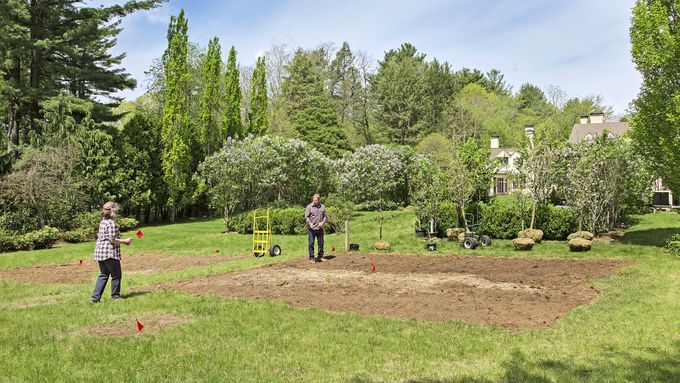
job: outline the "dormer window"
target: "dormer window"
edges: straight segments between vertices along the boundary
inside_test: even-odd
[[[501,165],[508,165],[509,159],[508,157],[502,156],[504,157],[499,157],[499,161]]]

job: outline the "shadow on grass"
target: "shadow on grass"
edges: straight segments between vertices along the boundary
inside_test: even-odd
[[[652,246],[663,247],[668,237],[671,235],[680,233],[680,228],[676,227],[668,227],[664,228],[659,228],[644,230],[628,231],[617,241],[624,244],[628,244]]]
[[[640,350],[634,356],[630,351],[617,350],[607,351],[607,357],[598,364],[585,366],[578,364],[572,360],[556,360],[546,359],[535,361],[528,360],[522,352],[515,350],[506,361],[501,364],[503,371],[502,377],[496,380],[468,377],[449,379],[426,378],[405,380],[411,383],[461,383],[466,382],[475,383],[508,382],[542,383],[553,382],[578,382],[595,380],[610,381],[618,380],[636,382],[680,382],[680,341],[675,341],[670,352],[651,347]],[[356,383],[363,383],[374,382],[369,378],[357,376],[349,381]],[[616,376],[619,372],[623,376]]]

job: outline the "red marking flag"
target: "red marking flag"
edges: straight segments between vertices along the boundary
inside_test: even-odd
[[[374,263],[372,266],[372,273],[375,273],[376,271],[376,267]]]
[[[136,234],[139,239],[141,239],[143,236],[143,234],[141,230],[138,230]]]
[[[81,266],[83,263],[83,259],[80,259],[79,262]]]
[[[141,332],[144,326],[138,321],[138,319],[136,320],[138,331],[140,331]]]
[[[334,252],[335,252],[335,248],[333,243],[331,251]]]

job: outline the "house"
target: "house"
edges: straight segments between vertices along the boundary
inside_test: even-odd
[[[627,122],[604,122],[604,113],[600,112],[594,112],[589,115],[580,116],[580,120],[578,124],[573,125],[570,137],[568,142],[576,143],[583,141],[592,141],[598,134],[602,134],[606,131],[610,138],[620,138],[630,127]],[[678,196],[673,194],[671,190],[664,184],[662,179],[657,179],[653,185],[653,192],[652,205],[655,207],[671,207],[679,205]]]
[[[489,191],[490,196],[509,194],[513,191],[521,187],[518,177],[516,177],[519,173],[518,168],[521,164],[521,154],[514,148],[506,147],[500,148],[500,139],[498,135],[492,135],[490,142],[490,150],[491,148],[490,158],[499,162],[499,166],[493,177],[493,184]],[[533,137],[534,129],[533,125],[526,125],[525,132],[530,139]]]

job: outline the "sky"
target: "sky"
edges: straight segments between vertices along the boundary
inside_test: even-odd
[[[213,36],[219,37],[225,62],[230,46],[236,48],[240,65],[253,66],[257,57],[274,45],[284,44],[292,50],[299,47],[310,49],[331,41],[338,48],[346,40],[353,51],[363,50],[376,60],[383,58],[384,52],[409,42],[430,59],[449,62],[454,70],[466,67],[479,69],[485,72],[493,68],[499,69],[516,92],[523,83],[531,83],[545,90],[549,86],[558,86],[570,97],[603,96],[605,104],[613,106],[615,114],[623,114],[637,94],[642,80],[631,60],[629,32],[631,12],[634,0],[414,0],[371,1],[287,0],[274,1],[250,0],[219,1],[215,0],[170,1],[158,8],[134,14],[124,19],[115,52],[127,52],[121,65],[138,80],[138,88],[117,94],[131,100],[144,93],[147,83],[145,74],[153,60],[160,57],[167,45],[166,36],[170,16],[184,9],[188,19],[189,40],[204,47]]]

